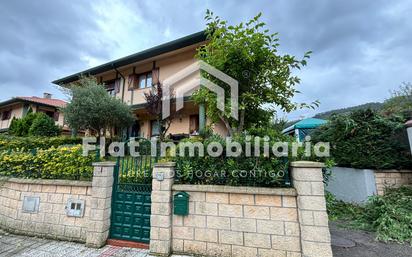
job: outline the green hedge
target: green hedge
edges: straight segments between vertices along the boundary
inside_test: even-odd
[[[56,179],[79,180],[91,180],[93,172],[92,163],[95,159],[93,155],[88,156],[86,157],[82,156],[82,147],[79,145],[76,146],[66,147],[52,147],[46,150],[28,151],[18,150],[4,151],[0,153],[0,176],[6,176],[24,178]]]
[[[200,139],[185,140],[181,143],[188,142],[202,141],[204,148],[204,157],[198,156],[198,154],[193,157],[180,157],[178,153],[172,160],[176,163],[176,183],[185,184],[202,184],[217,185],[240,186],[278,187],[290,186],[289,181],[287,158],[277,158],[273,156],[269,158],[263,157],[248,157],[244,156],[244,150],[240,157],[227,157],[224,149],[222,155],[218,157],[214,157],[208,156],[206,150],[208,145],[213,142],[220,142],[225,150],[225,140],[216,135],[214,135],[204,140]],[[243,141],[245,139],[240,137],[233,140],[239,142],[244,146]],[[180,148],[177,145],[177,150]]]
[[[66,137],[64,136],[54,137],[20,137],[8,136],[2,135],[4,136],[0,136],[0,151],[8,150],[27,149],[25,150],[38,149],[47,149],[51,147],[58,147],[64,145],[75,145],[83,143],[81,138]]]
[[[397,116],[385,117],[372,110],[359,110],[347,115],[334,115],[327,124],[321,127],[313,133],[312,138],[314,142],[322,141],[331,143],[331,156],[338,166],[357,168],[384,169],[408,169],[412,168],[412,159],[403,118]]]

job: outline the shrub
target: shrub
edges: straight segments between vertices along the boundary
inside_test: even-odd
[[[362,229],[376,232],[376,238],[385,242],[394,241],[401,243],[406,242],[412,243],[412,188],[406,186],[395,189],[387,189],[384,196],[371,196],[365,206],[360,206],[342,202],[337,200],[328,192],[326,196],[328,213],[331,220],[344,220],[348,222],[346,225],[353,228]]]
[[[214,135],[206,139],[198,138],[183,140],[177,147],[178,152],[181,143],[190,142],[194,142],[199,141],[203,143],[205,155],[203,157],[196,153],[194,157],[185,156],[181,158],[178,153],[173,159],[176,163],[177,179],[177,183],[188,184],[207,184],[218,185],[241,186],[260,186],[264,187],[285,186],[289,186],[288,165],[287,158],[277,158],[273,156],[269,158],[261,156],[257,157],[246,157],[243,149],[241,156],[237,157],[231,157],[226,155],[226,142],[220,136]],[[219,142],[223,147],[223,153],[218,157],[212,157],[207,154],[207,146],[214,142]],[[232,140],[240,143],[244,147],[244,137],[239,137]]]
[[[402,118],[397,116],[385,117],[369,109],[352,112],[350,115],[334,115],[329,122],[315,131],[312,137],[314,142],[321,141],[331,143],[331,156],[339,166],[358,168],[385,169],[391,169],[412,168],[412,159],[409,148],[406,132]]]
[[[9,150],[24,149],[28,150],[35,149],[47,149],[51,147],[57,147],[65,145],[72,145],[81,144],[82,140],[81,138],[77,138],[61,136],[57,137],[24,137],[4,136],[0,136],[0,151]]]
[[[21,119],[15,118],[13,118],[8,131],[10,135],[17,136],[28,136],[30,128],[33,122],[37,116],[38,115],[37,113],[33,113],[31,109],[30,109],[26,115],[22,118]]]
[[[60,134],[61,132],[60,128],[56,125],[55,126],[55,121],[44,113],[38,113],[31,126],[30,125],[29,134],[31,136],[56,136]]]
[[[44,113],[39,112],[34,114],[30,109],[29,112],[23,118],[19,119],[13,118],[8,131],[10,135],[15,136],[30,136],[28,135],[37,136],[56,136],[60,134],[60,129],[55,123],[53,119],[48,116]]]
[[[82,155],[82,148],[79,144],[78,146],[66,147],[51,147],[50,149],[34,151],[25,151],[21,150],[5,151],[0,154],[0,176],[7,176],[23,178],[59,179],[78,180],[91,180],[93,172],[92,163],[95,158],[91,155],[86,157]]]

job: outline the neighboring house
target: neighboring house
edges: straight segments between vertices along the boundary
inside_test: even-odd
[[[87,75],[94,76],[100,83],[104,83],[108,94],[113,95],[132,107],[136,120],[135,124],[128,129],[128,136],[149,138],[159,134],[160,129],[156,121],[145,109],[146,101],[144,95],[145,92],[149,92],[155,83],[161,83],[166,79],[192,64],[196,61],[195,56],[197,48],[206,43],[206,37],[204,32],[202,31],[134,54],[60,79],[52,82],[58,85],[67,86],[69,83],[77,81],[82,75]],[[210,122],[202,115],[199,116],[199,108],[189,97],[185,97],[185,102],[184,107],[173,120],[167,134],[175,138],[188,136],[199,132],[199,121]],[[217,133],[223,136],[227,135],[226,127],[221,122],[213,125],[213,130]],[[176,84],[175,88],[185,85],[191,80],[199,77],[200,73],[198,72]]]
[[[292,136],[296,138],[298,142],[303,142],[306,136],[307,134],[308,136],[312,130],[326,123],[327,121],[322,119],[312,118],[308,118],[299,121],[283,130],[282,133],[285,134]]]
[[[68,127],[64,127],[64,118],[62,113],[60,113],[59,108],[63,107],[67,104],[65,101],[58,99],[53,99],[51,94],[45,92],[43,98],[39,97],[14,97],[6,101],[0,103],[0,132],[6,132],[8,129],[13,118],[22,118],[27,114],[30,109],[34,112],[42,112],[46,114],[55,120],[56,124],[64,128],[63,132],[68,131]]]

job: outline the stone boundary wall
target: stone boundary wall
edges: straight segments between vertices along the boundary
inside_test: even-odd
[[[296,162],[291,164],[293,182],[296,188],[265,188],[195,185],[173,185],[174,177],[174,163],[157,164],[154,169],[153,180],[150,250],[152,254],[167,256],[173,253],[227,257],[257,256],[261,257],[270,256],[332,256],[325,200],[323,189],[322,164],[310,162]],[[182,191],[186,192],[190,195],[189,202],[189,216],[173,215],[173,194]]]
[[[375,173],[375,178],[377,193],[379,195],[383,195],[384,193],[385,188],[394,188],[399,187],[405,185],[412,185],[412,170],[375,170],[374,175]]]
[[[0,178],[0,228],[13,233],[63,240],[82,242],[92,247],[100,247],[105,244],[109,232],[110,222],[110,213],[114,163],[108,162],[104,163],[94,163],[94,172],[92,182],[78,181],[34,179]],[[84,200],[84,217],[71,217],[66,215],[66,208],[68,199],[77,199]],[[41,198],[40,199],[37,213],[27,213],[23,212],[23,200],[25,196],[33,196]]]
[[[58,239],[85,242],[87,230],[87,223],[90,216],[91,182],[82,182],[72,183],[75,181],[44,180],[19,179],[11,178],[2,180],[0,187],[0,226],[14,233],[37,236],[46,236]],[[80,199],[85,201],[85,207],[84,217],[80,218],[67,216],[65,209],[68,199]],[[39,209],[37,213],[24,213],[22,208],[24,196],[35,196],[40,198]]]

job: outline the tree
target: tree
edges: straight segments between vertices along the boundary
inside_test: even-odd
[[[412,82],[403,82],[399,87],[399,89],[392,92],[392,97],[384,101],[383,108],[383,114],[387,116],[391,115],[396,114],[400,115],[406,119],[412,118]]]
[[[35,118],[32,123],[30,127],[28,135],[32,136],[58,136],[61,132],[60,128],[55,123],[55,121],[44,113],[35,113]]]
[[[159,125],[160,129],[160,140],[163,140],[166,136],[167,132],[169,129],[173,119],[177,113],[171,111],[169,116],[163,120],[162,113],[163,85],[159,82],[155,84],[151,91],[147,93],[144,93],[145,98],[147,103],[145,108],[149,114],[155,117],[156,121]],[[170,98],[170,102],[175,101],[172,92]]]
[[[62,110],[65,118],[65,122],[73,129],[80,130],[89,130],[99,137],[102,132],[112,128],[118,128],[120,129],[129,127],[133,123],[134,119],[131,108],[120,100],[113,97],[108,94],[103,85],[98,83],[96,79],[91,77],[82,77],[79,81],[69,85],[69,91],[66,91],[71,98],[71,102],[66,105]]]
[[[231,135],[254,126],[262,115],[255,116],[255,113],[267,112],[273,118],[277,108],[283,111],[289,112],[296,109],[306,107],[313,107],[317,105],[317,101],[311,104],[297,104],[292,101],[293,96],[299,92],[294,87],[300,83],[300,79],[293,75],[293,69],[299,69],[305,65],[310,56],[310,52],[305,53],[303,59],[299,60],[288,54],[282,55],[278,53],[279,41],[277,34],[270,34],[263,22],[259,21],[261,14],[259,14],[247,23],[241,23],[234,26],[228,25],[226,21],[221,19],[207,9],[206,15],[207,27],[206,31],[209,42],[198,49],[197,58],[211,65],[237,80],[239,84],[239,120],[230,117],[230,98],[229,87],[217,79],[202,72],[203,76],[225,89],[225,110],[222,114],[216,105],[216,95],[203,88],[194,93],[194,99],[199,104],[205,104],[207,114],[214,122],[222,120]]]

